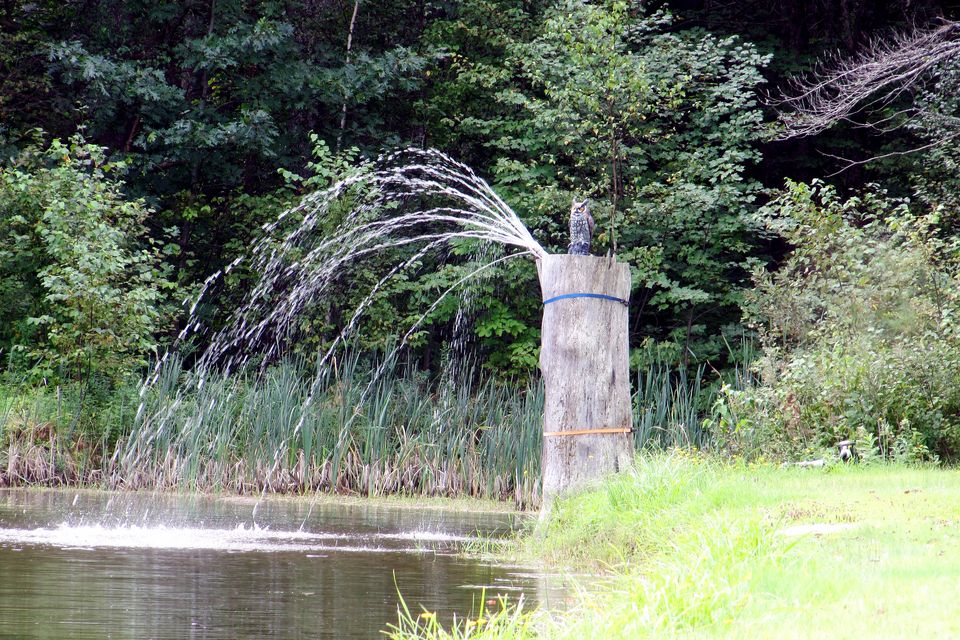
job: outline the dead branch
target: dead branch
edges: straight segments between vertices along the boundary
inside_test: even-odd
[[[813,135],[821,132],[838,122],[847,121],[859,126],[865,123],[852,120],[856,114],[874,111],[890,105],[907,92],[915,91],[937,76],[937,70],[950,61],[960,60],[960,22],[946,21],[934,28],[897,34],[891,37],[874,39],[863,53],[851,58],[834,57],[823,62],[812,75],[792,82],[776,105],[783,128],[777,137],[782,140]],[[932,114],[916,106],[898,112],[900,125],[928,117],[944,118],[944,114]],[[890,116],[880,121],[879,127],[888,127]]]

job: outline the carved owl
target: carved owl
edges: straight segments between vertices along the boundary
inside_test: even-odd
[[[571,207],[569,228],[570,232],[570,243],[568,249],[568,254],[581,255],[590,255],[590,249],[595,223],[590,211],[589,200],[578,202],[574,199]]]

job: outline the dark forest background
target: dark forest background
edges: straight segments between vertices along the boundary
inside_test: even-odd
[[[436,147],[473,167],[507,199],[545,246],[564,250],[566,213],[573,196],[590,196],[599,227],[595,253],[613,248],[634,267],[632,343],[638,358],[725,364],[732,344],[752,331],[744,322],[744,292],[753,285],[756,270],[775,270],[791,247],[789,239],[757,221],[757,214],[791,182],[824,179],[846,198],[877,182],[890,199],[949,193],[957,177],[949,162],[931,162],[929,153],[898,153],[918,146],[923,135],[907,127],[887,132],[839,125],[812,137],[777,142],[777,98],[790,77],[810,73],[824,56],[857,54],[873,39],[958,17],[956,4],[931,0],[587,2],[489,0],[393,2],[330,0],[259,2],[233,0],[5,2],[0,7],[0,156],[21,174],[7,173],[9,192],[0,216],[8,227],[0,255],[0,349],[5,367],[23,369],[53,358],[41,372],[76,371],[91,354],[70,341],[99,324],[89,309],[87,327],[51,307],[50,288],[95,286],[77,275],[43,272],[44,265],[70,262],[61,246],[22,212],[62,186],[65,200],[98,202],[100,213],[70,223],[86,228],[105,215],[120,232],[114,270],[139,273],[140,292],[130,301],[131,284],[118,284],[123,302],[93,306],[110,318],[136,316],[104,345],[104,352],[131,351],[115,365],[130,368],[172,339],[184,321],[181,305],[208,275],[245,251],[262,226],[307,191],[325,186],[363,159],[401,146]],[[539,310],[534,268],[516,263],[478,284],[470,340],[488,369],[506,376],[535,369]],[[414,311],[455,276],[442,269],[431,278],[399,283],[385,291],[361,334],[369,346],[402,331]],[[435,367],[452,335],[456,303],[440,306],[413,343],[422,368]],[[341,311],[357,303],[350,279],[303,327],[315,346],[330,337]],[[230,279],[206,319],[213,323],[239,300],[248,273]],[[56,167],[91,179],[90,192],[74,192],[44,172]],[[102,240],[59,229],[71,252],[96,251]],[[131,210],[109,214],[120,201]],[[849,165],[882,154],[883,160]]]
[[[799,383],[805,359],[791,360],[788,352],[816,353],[874,311],[893,336],[950,334],[943,283],[929,300],[912,290],[952,264],[960,174],[952,145],[937,145],[938,125],[862,126],[841,122],[814,135],[783,140],[780,98],[794,77],[816,77],[818,60],[856,56],[874,42],[960,18],[960,5],[932,0],[586,2],[499,0],[360,2],[349,0],[253,1],[3,0],[0,4],[0,364],[8,376],[39,383],[98,379],[107,388],[143,375],[144,367],[171,342],[185,323],[185,306],[208,276],[242,254],[280,212],[386,150],[408,146],[437,148],[472,167],[493,185],[550,251],[566,250],[566,215],[572,198],[590,196],[598,227],[594,253],[614,250],[634,271],[630,333],[635,366],[656,362],[702,372],[744,365],[743,353],[758,347],[800,386],[823,377],[824,360]],[[493,378],[525,376],[535,371],[541,306],[533,264],[514,261],[474,284],[467,339],[474,357]],[[399,279],[381,291],[357,335],[361,347],[377,348],[403,332],[425,305],[460,276],[455,264],[424,264],[415,277]],[[352,269],[297,327],[301,353],[313,352],[332,338],[376,270]],[[439,371],[456,333],[456,298],[436,308],[410,345],[420,370]],[[904,91],[880,109],[879,119],[923,99],[954,110],[955,63],[938,67],[930,83]],[[253,275],[238,269],[220,283],[214,303],[202,307],[203,321],[215,326],[237,305]],[[778,418],[788,429],[796,388],[778,395]],[[874,292],[906,272],[919,276],[896,285],[901,299]],[[884,338],[888,354],[904,367],[903,345]],[[935,320],[910,306],[921,298],[939,311]]]

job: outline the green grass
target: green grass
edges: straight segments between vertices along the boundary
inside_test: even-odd
[[[318,490],[376,496],[388,494],[479,497],[512,500],[521,505],[536,500],[539,457],[539,417],[542,412],[543,393],[540,385],[516,386],[480,379],[467,373],[459,385],[436,384],[412,368],[393,362],[384,363],[385,375],[370,377],[380,363],[366,361],[354,353],[344,357],[332,368],[315,374],[301,364],[285,363],[274,367],[260,380],[240,376],[213,378],[186,393],[178,382],[190,376],[171,367],[151,390],[142,422],[118,447],[119,476],[124,484],[139,476],[148,484],[157,485],[158,475],[168,484],[203,489],[211,486],[241,492],[299,492]]]
[[[522,602],[515,605],[502,598],[488,598],[483,594],[477,611],[455,622],[448,628],[441,624],[434,613],[429,611],[412,611],[401,596],[398,623],[389,626],[384,634],[392,640],[521,640],[533,637],[537,617],[525,612]]]
[[[725,464],[689,455],[665,455],[639,459],[636,473],[619,476],[595,490],[559,502],[539,530],[525,540],[526,553],[552,564],[605,569],[615,577],[603,587],[583,594],[571,610],[561,613],[537,612],[497,619],[498,625],[471,635],[445,636],[434,631],[429,637],[512,638],[915,638],[960,636],[960,617],[955,604],[960,571],[960,472],[948,469],[882,465],[807,469]],[[392,636],[404,640],[428,636],[409,633]]]

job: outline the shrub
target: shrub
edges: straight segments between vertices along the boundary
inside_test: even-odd
[[[907,203],[892,201],[879,191],[843,200],[828,185],[790,183],[784,193],[766,208],[766,221],[795,247],[776,272],[758,272],[746,306],[746,316],[761,338],[764,353],[757,366],[761,382],[742,395],[727,394],[724,410],[749,418],[751,432],[760,435],[775,452],[796,454],[833,446],[840,439],[855,438],[886,456],[953,457],[960,451],[960,333],[957,325],[960,297],[957,243],[937,237],[937,215],[918,216],[910,212]]]
[[[55,139],[46,149],[29,148],[7,167],[0,166],[0,351],[9,352],[12,367],[29,370],[33,378],[89,379],[97,375],[109,381],[118,380],[145,363],[145,358],[155,346],[154,336],[161,324],[163,288],[170,286],[161,270],[156,249],[146,243],[144,221],[151,212],[142,201],[124,198],[121,181],[115,175],[123,166],[107,162],[103,150],[76,137],[65,143]]]

